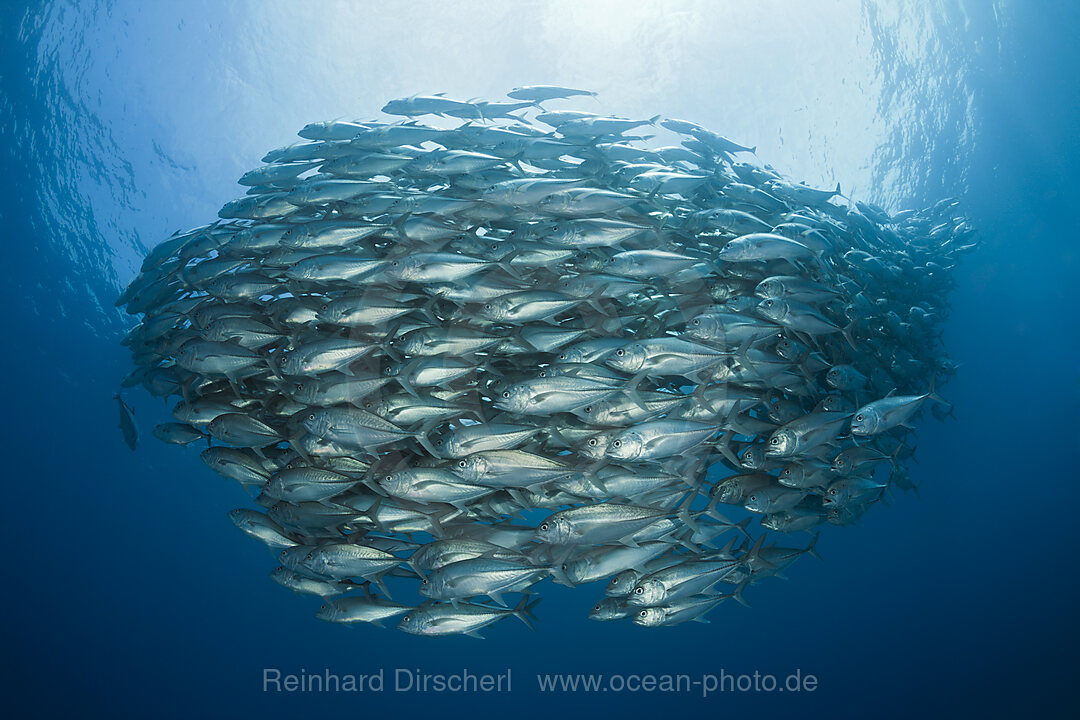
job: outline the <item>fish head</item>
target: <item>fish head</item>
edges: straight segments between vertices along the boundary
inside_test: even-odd
[[[666,615],[663,609],[658,607],[647,607],[641,609],[634,614],[633,619],[634,624],[647,627],[656,627],[662,625]]]
[[[474,255],[490,262],[497,262],[501,261],[508,255],[516,251],[515,244],[506,240],[496,240],[487,242],[483,242],[481,238],[477,238],[478,241],[472,251],[465,251],[467,254]]]
[[[718,502],[729,504],[733,502],[738,502],[741,497],[741,492],[740,487],[737,481],[733,479],[728,479],[719,481],[709,489],[709,496],[717,498]]]
[[[835,388],[840,389],[840,386],[843,381],[842,371],[840,366],[831,367],[826,374],[826,383]]]
[[[639,371],[643,366],[646,360],[646,352],[644,346],[639,343],[635,343],[617,349],[604,362],[614,369],[622,372],[635,373]]]
[[[566,221],[552,223],[547,229],[547,231],[544,235],[544,242],[555,246],[564,247],[573,247],[576,238],[579,234],[577,226],[574,223]]]
[[[764,317],[777,322],[787,316],[789,310],[789,306],[787,302],[778,298],[766,298],[756,305],[757,312]]]
[[[626,616],[625,603],[621,598],[607,597],[595,604],[588,614],[590,619],[598,621],[607,621],[621,618]]]
[[[183,368],[188,369],[197,361],[197,349],[194,343],[190,342],[181,347],[175,356],[176,364]]]
[[[392,115],[409,115],[412,111],[412,106],[409,99],[398,99],[389,101],[382,107],[381,112]]]
[[[722,338],[723,334],[723,328],[718,318],[712,315],[706,314],[695,316],[687,325],[687,335],[702,340],[713,340]]]
[[[330,428],[330,423],[329,418],[324,411],[312,409],[301,414],[301,425],[314,436],[324,439]]]
[[[666,599],[667,591],[660,580],[653,578],[646,578],[633,588],[628,597],[628,604],[636,606],[648,606],[657,605],[661,603]]]
[[[315,397],[319,387],[319,381],[315,378],[308,378],[298,382],[283,382],[284,390],[291,394],[293,400],[310,405],[315,404]]]
[[[581,270],[589,272],[599,272],[604,270],[606,265],[610,264],[611,271],[616,274],[620,274],[628,270],[632,269],[632,262],[625,258],[612,258],[609,260],[607,256],[595,251],[578,252],[574,257],[574,261]]]
[[[266,483],[263,490],[267,497],[275,499],[284,499],[285,489],[284,480],[278,476],[273,476]]]
[[[485,477],[489,470],[489,464],[486,458],[478,454],[473,454],[459,460],[451,465],[451,470],[464,480],[471,482],[475,482],[479,481]]]
[[[427,577],[422,579],[417,589],[418,593],[423,596],[435,599],[439,596],[438,590],[439,586],[438,570]]]
[[[597,461],[604,458],[613,436],[612,433],[598,433],[598,434],[588,438],[579,446],[577,453],[590,460]]]
[[[592,287],[589,275],[574,275],[576,276],[565,277],[559,280],[557,284],[558,291],[568,296],[576,298],[586,298],[590,293]]]
[[[634,431],[629,431],[616,436],[611,442],[607,450],[607,455],[619,460],[635,460],[644,450],[645,444],[644,440],[638,432]]]
[[[729,261],[733,261],[738,259],[740,245],[737,241],[737,239],[733,239],[723,246],[717,253],[718,259]]]
[[[293,570],[297,567],[306,555],[310,552],[310,548],[303,546],[296,546],[283,549],[278,553],[277,559],[282,568]]]
[[[570,522],[564,517],[557,513],[540,523],[534,535],[535,539],[541,542],[552,544],[561,544],[566,542],[572,538],[572,528]]]
[[[247,512],[243,509],[240,508],[229,511],[228,515],[231,521],[238,527],[245,527],[250,525]]]
[[[393,378],[398,376],[406,368],[406,361],[391,361],[384,364],[381,370],[381,373],[383,377]]]
[[[399,257],[390,260],[385,269],[386,276],[391,279],[406,282],[415,280],[419,277],[423,262],[423,258],[415,257]]]
[[[759,297],[765,299],[774,299],[783,297],[785,290],[784,282],[779,278],[773,277],[761,281],[755,288],[755,294]]]
[[[443,157],[434,153],[430,153],[416,158],[407,166],[407,170],[413,172],[425,173],[434,172],[442,168],[445,164]]]
[[[327,622],[336,622],[341,614],[339,608],[331,601],[320,606],[315,615],[316,618]]]
[[[841,483],[835,483],[827,488],[822,498],[822,505],[826,507],[835,507],[843,505],[846,499],[846,486]]]
[[[824,397],[819,405],[819,409],[828,412],[834,412],[851,413],[854,409],[853,405],[850,400],[840,395],[832,395]]]
[[[229,433],[230,421],[234,419],[226,416],[233,415],[233,413],[225,413],[214,418],[207,426],[207,432],[211,435],[218,438],[225,438]]]
[[[844,452],[841,452],[833,459],[830,466],[830,470],[835,473],[844,473],[850,471],[852,465],[850,455]]]
[[[851,433],[854,435],[868,436],[876,433],[881,425],[881,420],[877,411],[872,406],[866,406],[856,412],[851,421]]]
[[[753,470],[758,469],[763,465],[764,461],[765,450],[761,445],[755,444],[751,444],[745,451],[740,459],[740,464],[745,468]]]
[[[270,574],[271,579],[283,586],[289,587],[289,583],[291,574],[289,570],[282,566],[278,566]]]
[[[785,532],[786,520],[785,516],[779,513],[772,513],[761,518],[760,523],[761,526],[767,529],[779,532]]]
[[[589,572],[593,564],[590,558],[585,556],[561,564],[560,567],[562,580],[559,584],[574,586],[584,581],[588,578]],[[556,574],[556,582],[559,582],[560,575]]]
[[[300,224],[285,231],[282,235],[279,244],[285,247],[296,249],[305,247],[311,236],[311,229],[305,224]]]
[[[637,582],[641,575],[638,571],[628,569],[617,574],[610,579],[605,589],[605,595],[609,597],[624,597],[630,593]]]
[[[607,400],[601,400],[572,411],[572,413],[586,422],[596,424],[605,424],[611,415],[612,403]],[[606,442],[603,447],[606,451],[607,443]],[[591,447],[598,447],[594,443]]]
[[[439,435],[433,438],[431,444],[436,451],[442,453],[443,457],[454,458],[463,457],[469,454],[465,449],[462,439],[452,430],[444,435]]]
[[[326,575],[327,571],[330,567],[327,556],[316,548],[309,549],[305,555],[302,550],[297,552],[295,557],[301,558],[296,563],[295,567],[300,573],[309,572],[318,575]]]
[[[348,308],[343,304],[331,302],[320,309],[316,311],[316,318],[321,321],[339,325],[345,318],[348,312]]]
[[[484,304],[480,309],[479,314],[486,319],[497,322],[506,320],[509,316],[512,310],[512,302],[506,299],[496,299]]]
[[[745,508],[751,512],[764,513],[769,511],[771,503],[768,495],[759,489],[750,494],[745,503]]]
[[[789,457],[796,452],[798,445],[798,440],[796,435],[792,430],[782,428],[773,433],[769,439],[765,453],[766,457]]]
[[[228,467],[229,461],[218,452],[223,448],[214,447],[205,449],[199,454],[204,463],[212,468],[217,467]]]
[[[519,383],[508,387],[501,392],[498,398],[493,404],[494,407],[500,409],[516,414],[525,414],[529,408],[532,395],[528,386],[521,383]]]
[[[401,618],[397,625],[398,629],[411,634],[418,635],[428,634],[431,623],[429,615],[424,608],[415,608]]]
[[[430,333],[424,328],[420,328],[402,334],[390,340],[389,345],[407,355],[414,356],[419,356],[423,351],[426,343],[430,337]]]
[[[781,484],[790,486],[798,483],[805,477],[805,469],[800,465],[793,463],[785,466],[780,472],[778,476],[778,480]]]
[[[794,341],[781,335],[778,340],[776,346],[776,350],[777,354],[787,360],[794,361],[798,359],[801,354],[800,349]]]
[[[301,376],[303,373],[303,360],[301,354],[295,351],[285,351],[282,355],[279,365],[279,369],[282,374],[292,376]]]
[[[397,472],[378,477],[378,484],[390,494],[397,497],[401,497],[407,494],[411,487],[410,478],[408,474],[403,472]]]

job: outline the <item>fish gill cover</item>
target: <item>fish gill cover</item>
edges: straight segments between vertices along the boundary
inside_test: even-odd
[[[154,436],[180,445],[209,442],[201,457],[212,470],[249,488],[256,505],[229,513],[237,527],[278,553],[277,583],[324,600],[318,618],[343,623],[394,621],[406,632],[431,635],[470,633],[513,614],[530,625],[542,581],[587,585],[589,617],[658,627],[693,620],[813,551],[817,535],[796,549],[766,541],[767,531],[797,534],[854,522],[891,487],[914,488],[902,464],[914,451],[912,424],[928,405],[940,416],[949,410],[933,389],[955,370],[940,341],[956,257],[972,247],[972,229],[947,199],[926,210],[897,213],[797,183],[753,161],[755,152],[692,122],[670,119],[630,120],[541,107],[549,100],[593,93],[546,86],[515,88],[507,102],[456,101],[437,94],[391,101],[383,112],[410,118],[399,122],[316,122],[299,131],[308,141],[272,151],[239,181],[249,192],[221,208],[219,221],[169,238],[153,249],[117,303],[143,318],[125,339],[137,367],[122,384],[180,400]],[[121,425],[134,445],[134,419],[121,398]],[[412,118],[428,114],[465,121],[422,124]],[[662,132],[679,144],[645,143]]]

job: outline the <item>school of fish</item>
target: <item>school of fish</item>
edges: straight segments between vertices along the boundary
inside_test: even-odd
[[[167,444],[200,445],[206,466],[251,491],[255,506],[231,511],[234,525],[276,553],[275,581],[298,593],[324,598],[316,617],[334,623],[393,623],[419,635],[471,634],[512,615],[529,625],[544,582],[605,587],[581,607],[591,618],[662,627],[704,618],[716,605],[814,552],[818,526],[855,523],[891,487],[914,488],[902,465],[914,450],[913,424],[927,408],[940,417],[951,411],[934,390],[955,369],[941,344],[953,267],[975,242],[954,200],[896,213],[790,180],[756,161],[756,152],[689,121],[661,118],[634,120],[547,109],[541,104],[594,92],[529,85],[496,102],[417,96],[389,102],[382,110],[399,121],[313,122],[298,133],[305,141],[272,151],[239,181],[248,194],[223,206],[217,222],[172,236],[152,249],[117,303],[142,319],[124,338],[137,368],[122,382],[174,403],[172,418],[152,431]],[[134,449],[138,436],[131,407],[117,395],[125,440]],[[765,541],[769,530],[808,538],[796,548]]]

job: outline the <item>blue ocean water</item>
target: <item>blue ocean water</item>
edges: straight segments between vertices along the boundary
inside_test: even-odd
[[[13,717],[360,716],[508,716],[757,712],[837,717],[980,716],[1075,713],[1078,504],[1080,500],[1080,335],[1075,317],[1080,113],[1078,11],[1073,3],[1009,1],[837,2],[607,2],[220,3],[50,2],[0,7],[0,218],[4,232],[3,280],[6,476],[3,698]],[[149,248],[175,230],[204,223],[238,191],[235,178],[313,119],[373,116],[385,100],[425,91],[492,98],[527,82],[596,89],[586,108],[631,117],[684,116],[757,148],[761,158],[794,177],[898,209],[956,196],[979,231],[980,248],[959,266],[945,338],[960,371],[942,391],[956,407],[956,420],[923,420],[913,474],[921,493],[897,494],[852,527],[826,527],[817,548],[825,560],[802,559],[781,579],[752,587],[750,609],[725,602],[710,622],[652,631],[583,618],[595,594],[558,588],[546,593],[536,633],[511,620],[488,629],[488,639],[428,639],[375,628],[345,629],[314,620],[315,601],[290,594],[268,580],[273,558],[235,530],[224,513],[249,501],[240,489],[207,471],[196,454],[156,442],[148,432],[168,411],[143,393],[129,392],[145,439],[133,454],[121,441],[112,394],[130,363],[118,341],[130,321],[112,303]],[[538,673],[774,675],[783,680],[795,671],[817,678],[816,689],[797,692],[539,692]],[[512,673],[510,693],[394,692],[396,671]],[[368,693],[264,692],[267,668],[289,673],[386,674],[386,689]]]

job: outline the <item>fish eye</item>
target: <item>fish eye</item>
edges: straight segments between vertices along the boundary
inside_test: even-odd
[[[391,262],[391,266],[394,267],[398,267],[400,263],[396,260]]]
[[[641,617],[643,618],[647,616],[647,612],[646,610],[643,610],[639,611],[639,617]]]
[[[540,371],[539,376],[541,378],[546,378],[546,376],[547,376],[545,371]]]
[[[592,407],[591,406],[587,406],[584,408],[584,412],[589,413],[593,412],[592,411]]]
[[[539,528],[540,530],[544,530],[546,531],[549,527],[548,522],[547,524],[546,522],[541,524]]]
[[[864,415],[860,414],[855,417],[856,421],[861,421],[863,420],[863,416]]]
[[[701,320],[699,319],[694,319],[692,322],[692,324],[696,326],[700,326],[701,324]]]
[[[590,446],[594,446],[597,444],[597,440],[594,438],[593,438],[589,440],[588,443]]]
[[[421,584],[424,585],[426,585],[430,582],[426,579],[424,579]]]
[[[616,447],[621,447],[621,441],[617,440],[616,439],[613,443],[613,446]]]
[[[393,476],[392,475],[388,475],[383,479],[386,481],[391,481]]]
[[[643,594],[644,590],[641,586],[638,587],[633,590],[635,594],[639,595]]]
[[[509,398],[510,397],[510,393],[508,391],[504,391],[501,395],[505,398]]]
[[[461,468],[466,468],[468,463],[464,460],[460,460],[457,465]]]
[[[771,444],[776,445],[779,443],[779,439],[777,438],[773,438],[770,440]]]
[[[403,617],[403,622],[409,622],[410,617],[407,615]]]
[[[316,417],[315,413],[310,413],[307,417],[308,420],[313,421],[317,418]]]
[[[621,357],[624,355],[624,351],[622,349],[618,349],[615,354],[619,357]]]
[[[569,566],[565,563],[564,562],[561,566],[562,571],[566,571],[568,567]]]

